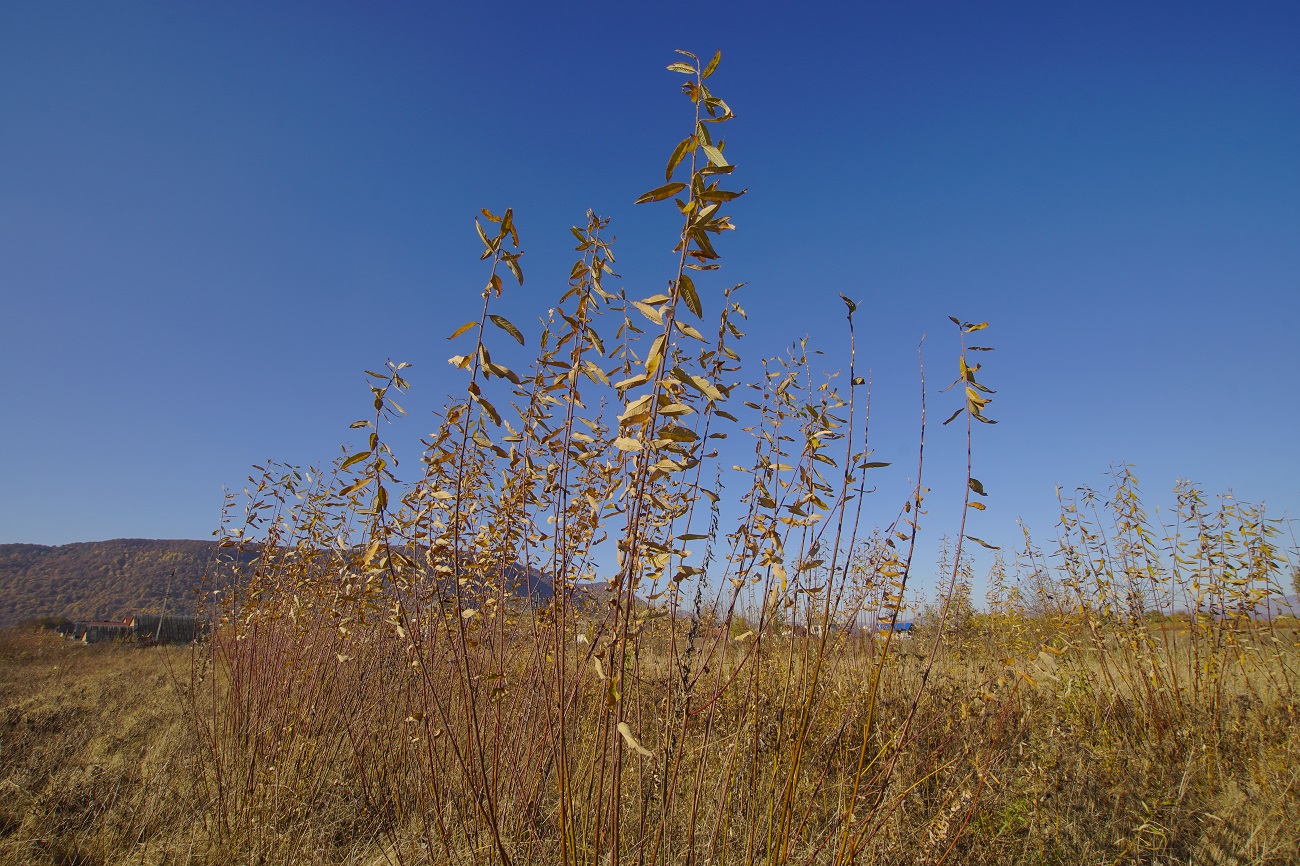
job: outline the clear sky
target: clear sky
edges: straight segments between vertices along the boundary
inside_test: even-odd
[[[664,161],[690,121],[677,77],[663,70],[677,47],[725,55],[714,88],[739,114],[727,131],[738,184],[750,188],[721,247],[728,281],[747,280],[748,355],[770,354],[806,333],[839,365],[844,343],[842,292],[862,301],[860,355],[876,381],[874,433],[883,469],[879,515],[891,513],[910,472],[916,417],[916,345],[924,333],[930,381],[946,384],[954,364],[950,315],[991,322],[985,379],[1000,392],[988,412],[1002,424],[978,431],[976,472],[993,496],[973,532],[1014,544],[1017,516],[1051,536],[1057,486],[1102,485],[1113,461],[1133,462],[1153,500],[1163,501],[1178,476],[1300,516],[1300,390],[1296,384],[1300,278],[1300,5],[1293,3],[909,3],[584,4],[41,2],[0,5],[0,542],[57,543],[123,536],[204,538],[215,527],[223,486],[239,488],[251,464],[269,457],[306,464],[331,459],[366,405],[362,371],[390,357],[414,363],[407,442],[433,427],[427,412],[460,384],[445,363],[448,330],[475,315],[483,275],[471,219],[480,207],[515,207],[529,280],[502,308],[536,340],[536,318],[558,297],[574,254],[568,231],[590,207],[614,219],[623,283],[637,297],[660,291],[671,272],[672,208],[633,207],[635,196],[662,182]],[[935,479],[958,473],[958,432],[933,431]],[[940,503],[933,531],[953,530]]]

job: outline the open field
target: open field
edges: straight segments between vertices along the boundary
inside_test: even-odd
[[[0,634],[0,863],[93,864],[119,862],[176,862],[199,837],[193,823],[202,809],[202,792],[196,788],[193,742],[179,699],[175,676],[188,678],[189,650],[171,648],[125,649],[109,645],[84,646],[53,635],[8,630]]]
[[[888,779],[873,771],[858,786],[859,810],[875,812],[855,862],[1059,863],[1289,863],[1300,855],[1300,829],[1288,818],[1300,808],[1300,738],[1285,683],[1300,659],[1293,632],[1277,634],[1274,646],[1252,646],[1218,696],[1147,692],[1119,638],[1093,650],[1080,636],[1059,632],[1042,643],[1050,650],[1004,660],[1009,647],[989,634],[944,648],[921,691],[925,661],[916,638],[883,654],[876,639],[833,637],[820,683],[811,682],[816,640],[770,638],[761,663],[742,662],[753,639],[719,643],[684,720],[655,696],[668,694],[669,649],[649,634],[634,670],[637,702],[628,715],[646,755],[624,751],[623,842],[629,863],[832,862],[850,811],[857,761],[888,751],[918,693],[918,712]],[[567,784],[554,764],[553,702],[530,686],[527,666],[507,673],[504,693],[485,695],[480,747],[474,745],[458,708],[439,721],[414,710],[436,704],[420,672],[376,646],[340,663],[331,644],[304,670],[291,655],[252,691],[240,691],[228,670],[218,690],[224,709],[190,705],[190,650],[82,647],[54,638],[10,632],[0,652],[0,858],[11,863],[490,862],[498,857],[484,815],[489,796],[505,855],[511,862],[550,863],[562,859],[567,820],[578,862],[597,862],[590,852],[609,804],[601,802],[602,778],[610,772],[611,734],[599,725],[609,686],[571,638],[574,682]],[[720,683],[740,672],[752,683],[694,715]],[[475,747],[498,757],[484,785],[469,761]],[[1187,637],[1174,635],[1174,668],[1152,668],[1157,683],[1187,657]],[[870,723],[870,681],[879,664],[882,683]],[[645,734],[679,730],[680,745]],[[443,692],[455,692],[455,670],[444,670]]]

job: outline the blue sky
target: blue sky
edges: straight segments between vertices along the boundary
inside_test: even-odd
[[[737,183],[748,188],[721,249],[728,283],[747,280],[748,357],[770,354],[807,333],[837,367],[844,347],[842,292],[862,301],[860,356],[876,381],[873,433],[884,469],[876,516],[891,514],[910,472],[916,421],[916,345],[924,333],[930,382],[946,385],[955,362],[949,314],[991,322],[985,379],[1000,392],[976,444],[976,470],[993,496],[972,532],[1014,543],[1017,516],[1051,536],[1057,486],[1103,485],[1109,464],[1131,461],[1155,502],[1181,477],[1300,515],[1296,364],[1300,290],[1300,7],[1289,3],[708,4],[696,7],[303,3],[37,3],[0,7],[0,354],[0,542],[60,543],[125,536],[205,538],[215,525],[223,486],[239,488],[251,464],[269,458],[308,463],[331,459],[366,405],[362,372],[389,357],[414,363],[413,419],[394,433],[412,443],[432,425],[427,412],[460,385],[447,366],[446,332],[474,315],[483,278],[471,219],[480,207],[515,207],[529,283],[505,297],[503,311],[522,325],[554,303],[573,257],[568,231],[590,207],[613,218],[623,282],[636,297],[659,291],[671,274],[672,208],[633,207],[636,195],[661,182],[664,161],[690,120],[676,78],[664,70],[676,46],[725,55],[714,88],[738,113],[727,134]],[[958,431],[932,431],[933,530],[948,532],[961,452]]]

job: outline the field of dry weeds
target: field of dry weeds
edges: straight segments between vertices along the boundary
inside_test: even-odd
[[[1134,699],[1119,641],[1099,651],[1058,632],[1038,654],[1008,661],[997,641],[979,637],[943,648],[924,692],[917,691],[926,664],[916,640],[887,654],[874,726],[895,731],[917,693],[923,694],[913,736],[888,782],[878,827],[856,855],[857,862],[1053,863],[1291,863],[1300,855],[1300,830],[1291,818],[1300,806],[1300,743],[1292,707],[1263,670],[1243,671],[1216,705],[1158,706]],[[210,743],[212,709],[189,701],[195,657],[188,649],[79,646],[53,637],[9,631],[0,647],[0,862],[70,864],[289,862],[338,863],[489,861],[496,855],[466,817],[444,837],[420,820],[457,819],[458,769],[451,751],[445,767],[420,767],[422,747],[404,700],[412,686],[390,667],[382,688],[366,689],[361,672],[381,659],[368,657],[335,684],[358,699],[349,705],[320,691],[320,707],[294,707],[297,724],[311,726],[301,737],[278,731],[283,769],[254,766],[257,734],[223,746],[250,774],[214,773]],[[771,658],[750,701],[730,696],[709,724],[689,725],[684,733],[717,753],[667,798],[658,786],[662,761],[631,753],[628,786],[628,860],[672,862],[731,863],[776,861],[763,839],[727,828],[753,826],[752,813],[780,814],[780,786],[758,776],[792,781],[788,771],[800,733],[799,696],[809,683],[801,661],[811,640],[772,639]],[[844,636],[827,653],[835,662],[817,690],[819,706],[802,738],[806,753],[786,862],[831,862],[836,816],[842,816],[868,710],[863,674],[883,659],[876,644]],[[559,857],[559,803],[543,745],[501,731],[503,795],[498,818],[512,862],[550,863]],[[1270,657],[1289,672],[1297,660],[1294,632],[1278,632]],[[599,731],[577,728],[573,753],[600,755]],[[639,694],[653,694],[647,683],[669,672],[646,651]],[[580,700],[602,699],[607,683],[591,670]],[[735,673],[727,657],[750,641],[727,638],[730,649],[714,663],[719,677]],[[662,709],[647,701],[629,714],[641,726]],[[580,834],[592,810],[579,796],[574,826]],[[599,789],[582,775],[599,767],[576,763],[578,789]],[[382,733],[387,742],[359,742],[360,725]],[[544,697],[523,693],[535,712],[545,717]],[[644,832],[663,821],[670,839]],[[686,805],[701,814],[692,831]]]
[[[171,648],[133,649],[75,644],[54,635],[9,630],[0,637],[0,862],[78,864],[121,862],[174,862],[197,837],[193,823],[201,811],[202,793],[195,787],[195,756],[182,709],[176,677],[189,678],[189,650]]]

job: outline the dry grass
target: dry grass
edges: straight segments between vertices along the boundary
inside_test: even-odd
[[[68,864],[159,863],[182,860],[194,839],[192,822],[199,803],[190,730],[174,682],[173,665],[183,665],[181,676],[188,680],[189,652],[172,648],[126,649],[110,646],[82,646],[52,635],[10,630],[0,636],[0,862]]]
[[[0,664],[3,733],[0,856],[12,863],[472,862],[496,856],[474,819],[447,730],[428,743],[420,735],[435,728],[410,721],[407,702],[419,687],[409,668],[378,652],[292,679],[286,667],[276,668],[277,699],[257,726],[262,736],[226,744],[219,775],[185,714],[169,666],[189,664],[186,650],[79,647],[56,639],[7,635]],[[915,730],[887,787],[879,826],[857,862],[1056,863],[1102,862],[1289,863],[1300,853],[1300,832],[1289,818],[1300,804],[1300,746],[1292,706],[1266,690],[1260,671],[1245,671],[1220,708],[1194,707],[1162,734],[1142,705],[1104,686],[1106,662],[1088,650],[1044,652],[1005,663],[1008,642],[986,632],[942,652],[922,696]],[[659,862],[748,862],[754,817],[775,820],[798,738],[806,639],[773,639],[753,696],[726,692],[713,713],[688,722],[675,791],[663,803],[663,743],[646,742],[658,755],[630,759],[627,803],[631,861],[659,844]],[[805,737],[788,862],[833,862],[829,839],[851,800],[852,770],[863,740],[869,674],[882,657],[867,639],[840,637],[830,650],[837,663],[817,691],[817,707]],[[544,736],[524,719],[488,741],[500,754],[498,811],[506,850],[514,862],[549,863],[558,859],[560,809]],[[871,751],[897,730],[919,688],[926,661],[908,647],[885,656]],[[573,754],[598,756],[603,742],[598,724],[606,683],[589,671],[573,711]],[[573,765],[575,826],[589,833],[600,761],[578,759]],[[651,636],[642,649],[640,696],[666,690],[667,650]],[[502,716],[545,715],[547,702],[521,688]],[[641,730],[652,729],[663,708],[644,700],[629,713]],[[710,676],[731,677],[739,661],[733,640]],[[1057,628],[1047,647],[1069,646],[1084,635]],[[1279,662],[1293,668],[1300,657],[1289,634]],[[275,758],[253,767],[250,750]],[[240,786],[222,792],[217,775]],[[692,808],[700,813],[689,845]],[[776,860],[760,848],[753,862]],[[664,833],[636,833],[643,823]],[[448,825],[445,841],[431,823]]]

